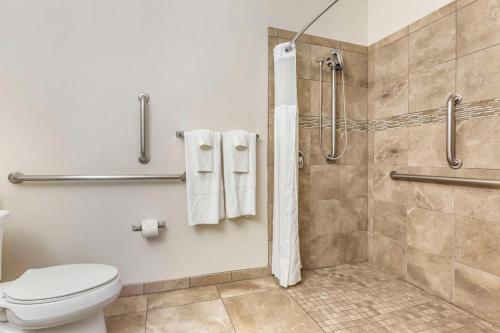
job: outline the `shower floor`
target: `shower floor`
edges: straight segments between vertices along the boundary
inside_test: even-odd
[[[303,283],[285,290],[279,287],[273,277],[266,277],[257,279],[148,295],[122,298],[106,309],[108,333],[126,332],[131,333],[204,332],[270,333],[349,332],[500,332],[499,328],[424,291],[393,276],[380,271],[366,264],[348,265],[303,272]]]

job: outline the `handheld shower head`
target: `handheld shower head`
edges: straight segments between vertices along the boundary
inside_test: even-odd
[[[342,55],[341,50],[334,48],[331,51],[332,56],[330,57],[332,58],[328,58],[326,63],[332,70],[337,71],[342,71],[344,68],[344,64]]]

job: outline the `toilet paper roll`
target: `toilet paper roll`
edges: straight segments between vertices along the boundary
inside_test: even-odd
[[[158,220],[154,219],[149,219],[151,220],[143,220],[141,224],[142,230],[142,236],[145,238],[156,237],[159,235]]]

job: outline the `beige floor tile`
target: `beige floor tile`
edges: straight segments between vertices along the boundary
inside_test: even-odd
[[[188,289],[178,290],[169,292],[154,294],[149,295],[148,310],[182,305],[213,300],[220,298],[216,286],[206,286],[204,287],[200,287]]]
[[[234,332],[231,322],[221,300],[214,300],[212,301],[192,304],[148,311],[146,329],[146,333],[230,333]]]
[[[108,333],[145,333],[146,316],[146,312],[143,313],[138,313],[123,315],[107,318],[106,319],[106,324]]]
[[[319,333],[323,331],[315,323],[284,290],[273,290],[275,291],[265,292],[249,295],[227,298],[223,300],[227,310],[238,333],[256,332],[263,333],[288,333],[292,332],[301,333]]]
[[[136,296],[126,297],[120,298],[116,300],[111,304],[104,309],[104,315],[107,317],[140,312],[146,311],[147,305],[147,296],[142,295],[140,296]]]
[[[279,288],[277,281],[274,277],[269,276],[269,277],[260,278],[249,280],[235,282],[217,285],[221,298],[226,298],[262,292],[267,290]]]

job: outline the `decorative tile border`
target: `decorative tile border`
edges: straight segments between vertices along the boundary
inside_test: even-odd
[[[350,120],[347,121],[347,127],[349,131],[380,131],[390,129],[418,126],[429,124],[446,123],[446,107],[405,114],[368,121]],[[455,118],[458,120],[464,120],[489,117],[496,117],[500,116],[500,98],[495,98],[482,101],[460,104],[455,108]],[[308,128],[319,128],[319,116],[299,115],[299,127]],[[327,127],[331,126],[331,119],[323,117],[323,127]],[[344,126],[343,118],[337,120],[336,128],[341,130]]]

